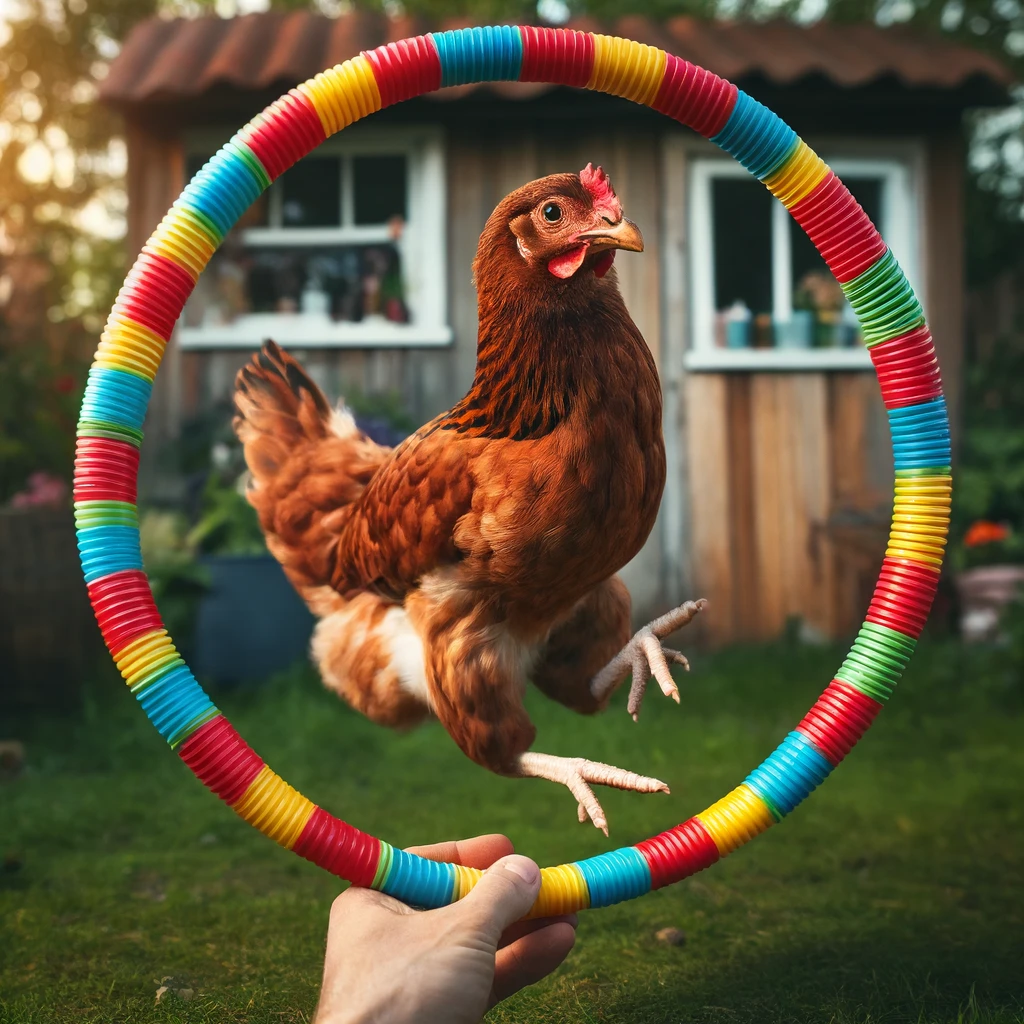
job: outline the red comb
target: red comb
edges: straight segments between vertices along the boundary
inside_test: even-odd
[[[621,205],[615,193],[609,178],[600,166],[595,169],[591,162],[579,173],[580,180],[583,186],[593,198],[595,209],[608,214],[613,221],[619,220],[622,215]]]

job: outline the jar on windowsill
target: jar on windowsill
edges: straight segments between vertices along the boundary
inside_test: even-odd
[[[827,348],[839,347],[841,342],[841,327],[839,310],[822,309],[818,311],[815,335],[816,347]]]

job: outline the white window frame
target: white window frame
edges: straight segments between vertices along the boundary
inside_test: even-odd
[[[446,187],[443,132],[436,126],[396,126],[387,129],[353,126],[319,146],[316,155],[405,155],[408,159],[408,204],[406,229],[397,244],[401,256],[405,297],[413,321],[408,324],[375,321],[337,322],[322,314],[297,313],[249,313],[223,325],[186,326],[183,322],[177,329],[178,342],[183,349],[254,348],[270,337],[285,347],[318,348],[433,347],[450,345],[453,336],[447,309],[447,246]],[[392,241],[386,225],[357,226],[352,223],[351,191],[342,180],[344,226],[332,227],[250,227],[241,232],[245,246],[384,243]],[[223,133],[196,131],[184,139],[186,154],[214,152],[224,141]],[[270,200],[275,216],[280,209],[281,192],[271,189]]]
[[[869,353],[861,344],[850,348],[813,348],[727,349],[714,345],[714,235],[712,219],[711,184],[718,177],[749,177],[749,172],[728,157],[696,155],[690,160],[689,184],[690,288],[691,302],[690,342],[683,361],[689,370],[815,370],[872,369]],[[880,231],[920,297],[920,235],[922,192],[921,157],[917,146],[866,146],[862,151],[847,142],[833,147],[815,147],[840,179],[875,175],[883,179]],[[772,227],[772,276],[773,318],[786,319],[792,313],[790,214],[779,200],[773,200]]]

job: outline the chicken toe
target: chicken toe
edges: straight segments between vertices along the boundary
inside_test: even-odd
[[[514,774],[521,777],[543,778],[565,785],[577,800],[579,821],[583,823],[589,820],[607,836],[608,832],[607,820],[600,803],[591,788],[592,784],[644,793],[670,792],[668,785],[662,781],[602,763],[580,758],[569,758],[535,752],[527,752],[519,756]]]

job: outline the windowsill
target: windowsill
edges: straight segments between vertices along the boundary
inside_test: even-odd
[[[250,348],[257,347],[267,339],[295,348],[367,348],[442,347],[452,343],[452,332],[449,326],[426,326],[398,324],[382,319],[357,322],[335,322],[323,315],[262,313],[241,317],[229,324],[178,328],[178,339],[181,349]]]
[[[829,370],[841,371],[848,370],[860,371],[872,370],[873,366],[868,351],[862,347],[851,348],[817,349],[782,348],[762,349],[749,348],[741,349],[714,348],[690,350],[684,354],[684,364],[687,370],[694,372],[762,371],[796,371],[817,372]]]

